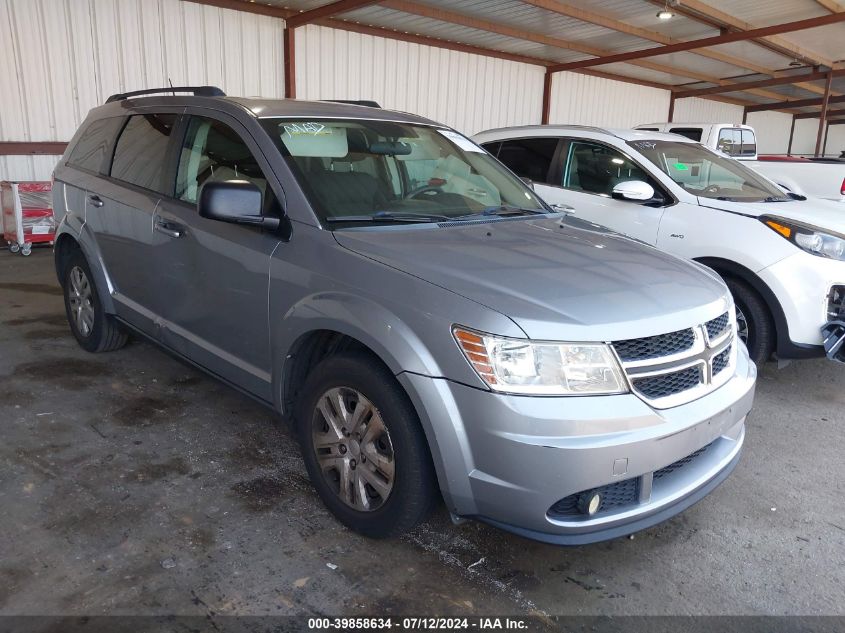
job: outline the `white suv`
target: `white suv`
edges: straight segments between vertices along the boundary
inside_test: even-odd
[[[736,299],[739,326],[752,358],[759,364],[776,352],[779,359],[802,358],[826,354],[835,360],[845,360],[845,217],[836,203],[789,194],[739,162],[675,134],[576,126],[526,126],[485,131],[474,139],[517,174],[532,181],[537,192],[550,204],[572,205],[571,214],[631,236],[675,254],[693,259],[714,268],[726,281]]]

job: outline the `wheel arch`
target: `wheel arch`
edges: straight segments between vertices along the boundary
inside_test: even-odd
[[[78,236],[68,228],[59,231],[54,244],[54,260],[55,270],[59,283],[63,284],[66,265],[73,253],[80,250],[87,261],[94,279],[100,301],[106,313],[115,314],[114,303],[110,292],[111,286],[101,258],[95,244],[85,238],[85,229],[83,224],[82,230]]]
[[[332,355],[352,351],[363,353],[382,365],[396,377],[396,371],[390,366],[395,359],[388,362],[374,349],[358,338],[338,329],[326,328],[318,328],[301,333],[292,344],[285,356],[279,381],[279,404],[281,412],[290,422],[295,408],[295,403],[312,369],[325,359]],[[446,466],[438,438],[438,434],[425,412],[419,410],[419,394],[412,393],[405,382],[397,378],[396,382],[407,398],[409,403],[416,413],[427,444],[427,449],[431,458],[441,494],[448,500],[450,496]]]
[[[776,296],[766,283],[755,273],[746,267],[730,260],[714,257],[695,258],[695,261],[711,268],[722,276],[731,276],[749,285],[763,300],[771,316],[775,328],[776,340],[776,351],[780,354],[791,345],[787,321],[783,310]]]

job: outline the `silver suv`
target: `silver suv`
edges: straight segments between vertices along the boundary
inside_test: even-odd
[[[737,337],[732,297],[714,272],[549,208],[529,187],[473,142],[449,128],[409,114],[350,104],[229,98],[213,87],[181,89],[185,96],[116,95],[89,114],[55,171],[55,209],[61,218],[54,255],[72,332],[85,350],[102,353],[122,347],[129,331],[142,335],[285,415],[295,426],[309,476],[327,507],[346,525],[373,538],[397,534],[418,524],[441,495],[453,517],[472,517],[538,540],[576,545],[624,535],[665,520],[702,498],[728,476],[739,458],[757,374]]]

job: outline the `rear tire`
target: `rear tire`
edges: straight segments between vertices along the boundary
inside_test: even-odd
[[[438,497],[435,474],[426,439],[416,412],[407,395],[389,370],[375,358],[363,352],[351,352],[332,356],[322,361],[309,375],[301,392],[295,418],[295,422],[304,460],[312,483],[325,504],[338,520],[354,531],[372,538],[383,538],[398,535],[416,526],[429,514]]]
[[[770,312],[764,300],[753,288],[743,281],[730,277],[726,277],[725,281],[733,296],[737,307],[738,330],[741,335],[743,330],[741,320],[745,321],[747,325],[747,337],[746,344],[750,357],[758,366],[768,361],[771,357],[775,347],[776,332]]]
[[[65,265],[62,284],[67,318],[72,332],[80,346],[88,352],[96,353],[114,351],[124,346],[128,340],[128,335],[114,317],[104,311],[88,262],[80,250],[76,250],[69,257]]]

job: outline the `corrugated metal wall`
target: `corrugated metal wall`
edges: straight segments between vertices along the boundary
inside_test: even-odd
[[[674,122],[742,123],[743,111],[742,106],[735,105],[693,97],[676,100],[673,119]]]
[[[815,150],[819,121],[818,119],[800,119],[796,121],[793,149],[793,154],[805,154],[812,155]],[[845,125],[837,125],[829,127],[826,149],[826,156],[838,157],[842,151],[845,151]]]
[[[603,78],[568,72],[564,72],[553,75],[550,115],[550,123],[592,125],[612,127],[632,127],[639,124],[666,120],[668,115],[669,99],[668,91],[610,80]]]
[[[416,113],[449,125],[469,135],[491,128],[540,122],[541,114],[544,70],[537,66],[381,38],[311,25],[296,30],[296,97],[307,99],[373,99],[388,108]]]
[[[0,0],[0,59],[4,61],[0,79],[0,139],[7,141],[68,141],[89,109],[103,102],[111,93],[164,85],[211,84],[237,95],[283,96],[283,20],[174,0]],[[56,157],[0,157],[0,179],[46,179],[51,173]]]
[[[283,20],[174,0],[0,0],[0,140],[7,141],[68,141],[90,107],[102,103],[110,93],[168,84],[214,84],[236,95],[283,97]],[[411,111],[448,124],[468,134],[494,127],[540,123],[544,69],[540,67],[309,25],[296,31],[297,94],[301,98],[375,99],[388,108]],[[623,127],[667,119],[669,92],[575,73],[557,73],[553,80],[550,122]],[[675,121],[741,122],[742,107],[690,97],[676,102]],[[790,115],[763,113],[748,120],[758,128],[761,151],[772,153],[786,152]],[[0,179],[48,179],[56,157],[0,157]],[[795,152],[812,152],[815,139],[815,122],[806,119],[796,127]],[[845,126],[832,127],[829,153],[838,153],[844,144]]]
[[[778,112],[753,112],[748,115],[747,124],[755,128],[758,146],[758,152],[764,154],[777,154],[786,153],[789,145],[789,137],[792,118],[790,114]]]

